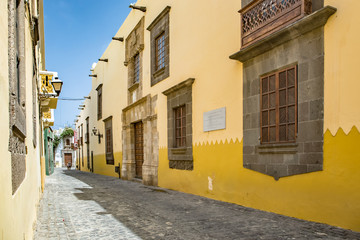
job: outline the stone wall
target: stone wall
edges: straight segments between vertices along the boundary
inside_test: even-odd
[[[323,158],[323,120],[324,98],[324,37],[323,28],[319,28],[272,49],[267,52],[249,60],[244,63],[244,83],[243,102],[244,110],[243,117],[244,143],[243,147],[244,161],[244,167],[270,175],[277,179],[281,177],[298,174],[322,170]],[[298,65],[298,134],[295,143],[281,144],[260,144],[260,76],[290,65]]]

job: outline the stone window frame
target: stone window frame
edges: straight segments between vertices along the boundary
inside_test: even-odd
[[[167,96],[167,119],[168,127],[167,125],[168,141],[168,150],[169,168],[183,170],[193,170],[193,160],[192,137],[192,86],[195,80],[194,78],[190,78],[174,86],[163,92],[163,94]],[[186,145],[183,147],[176,147],[175,132],[175,109],[182,106],[186,106]]]
[[[84,138],[83,131],[83,124],[80,125],[81,135],[81,153],[82,163],[82,167],[84,167],[84,156],[83,141],[83,136]]]
[[[15,194],[18,189],[25,178],[26,168],[26,156],[27,152],[25,143],[26,133],[26,76],[25,41],[25,2],[18,0],[8,0],[8,57],[9,91],[9,143],[8,148],[11,155],[12,190],[12,194]]]
[[[100,85],[96,88],[97,94],[97,120],[100,120],[102,117],[102,89],[103,84],[98,84]]]
[[[112,120],[112,116],[109,116],[109,117],[103,120],[104,124],[105,134],[104,132],[105,142],[105,152],[106,164],[109,165],[114,165],[113,143],[113,131]]]
[[[260,76],[260,128],[260,144],[278,144],[295,143],[297,136],[297,121],[298,117],[297,115],[298,101],[297,96],[298,68],[297,63],[293,65],[284,67],[270,72]],[[288,86],[288,74],[290,71],[294,71],[294,85]],[[285,87],[280,87],[280,74],[284,73],[286,74],[285,83]],[[294,103],[289,102],[289,89],[294,89]],[[285,91],[285,104],[280,106],[281,102],[280,95],[280,91]],[[289,140],[289,124],[294,126],[293,132],[294,130],[293,138]],[[281,122],[281,116],[280,109],[285,109],[286,118],[285,122]],[[285,126],[285,139],[280,139],[281,132],[280,128]],[[293,111],[294,110],[292,115],[294,119],[291,122],[289,119],[290,114],[288,109],[293,107]],[[275,140],[271,140],[271,129],[275,129]],[[275,122],[272,122],[271,119],[270,112],[274,112]],[[271,78],[274,77],[274,85],[272,90],[271,88]],[[264,128],[267,128],[267,137],[265,141],[264,132]],[[267,82],[266,91],[264,94],[264,83],[265,79]],[[266,100],[268,106],[264,108],[265,98]],[[268,119],[264,120],[264,113],[266,113],[267,118]],[[271,96],[275,96],[274,97],[273,101],[271,101]],[[273,107],[270,103],[273,102]],[[264,126],[264,122],[266,123]]]
[[[86,125],[85,130],[86,130],[85,135],[85,141],[84,141],[86,145],[87,164],[87,168],[90,169],[90,127],[89,123],[90,121],[89,117],[90,116],[86,117],[85,122]]]
[[[79,124],[78,129],[78,136],[77,134],[78,138],[77,140],[78,142],[78,152],[79,164],[78,162],[79,166],[79,170],[81,167],[81,165],[84,166],[80,163],[82,163],[81,148],[81,127]]]
[[[150,33],[151,57],[151,86],[153,86],[159,82],[169,77],[170,73],[170,56],[169,37],[170,39],[169,24],[170,18],[169,14],[171,7],[167,6],[154,20],[147,29]],[[158,68],[157,61],[157,39],[164,34],[164,68]]]
[[[33,145],[35,149],[37,145],[37,71],[35,62],[34,61],[33,67],[33,71],[32,88],[32,95],[33,93],[32,100],[32,109],[33,127]]]
[[[125,59],[124,64],[128,69],[128,95],[127,93],[128,100],[128,104],[132,104],[138,100],[142,97],[143,73],[143,61],[144,39],[144,23],[145,21],[143,16],[131,32],[130,32],[125,41]],[[138,81],[135,82],[136,77],[135,74],[135,57],[138,56],[139,62],[138,67],[139,65],[138,76]]]

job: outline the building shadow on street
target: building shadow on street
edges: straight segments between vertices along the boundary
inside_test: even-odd
[[[214,200],[198,196],[150,186],[146,186],[138,182],[126,181],[117,178],[74,170],[63,170],[64,174],[75,178],[89,185],[92,188],[75,188],[82,193],[74,193],[77,199],[85,201],[94,201],[104,209],[99,215],[110,214],[142,239],[287,239],[291,238],[324,239],[360,239],[360,234],[347,230],[323,224],[311,222],[249,208],[234,204]]]

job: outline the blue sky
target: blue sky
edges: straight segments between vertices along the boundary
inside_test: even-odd
[[[89,76],[92,63],[97,61],[105,50],[113,37],[131,10],[128,6],[136,0],[44,0],[45,41],[46,69],[49,71],[55,71],[59,73],[59,78],[64,82],[62,91],[60,95],[61,98],[81,98],[88,95],[91,89],[91,79]],[[78,106],[82,101],[58,101],[57,109],[55,111],[55,122],[54,129],[72,125],[76,116],[79,113]]]

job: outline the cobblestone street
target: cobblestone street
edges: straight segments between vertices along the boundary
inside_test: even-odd
[[[256,210],[232,204],[212,200],[197,196],[154,187],[145,186],[140,183],[120,180],[115,178],[72,170],[56,169],[54,174],[46,178],[46,185],[44,194],[39,206],[37,224],[34,238],[38,240],[47,239],[360,239],[360,234],[346,230],[322,224],[304,221],[271,213]]]

